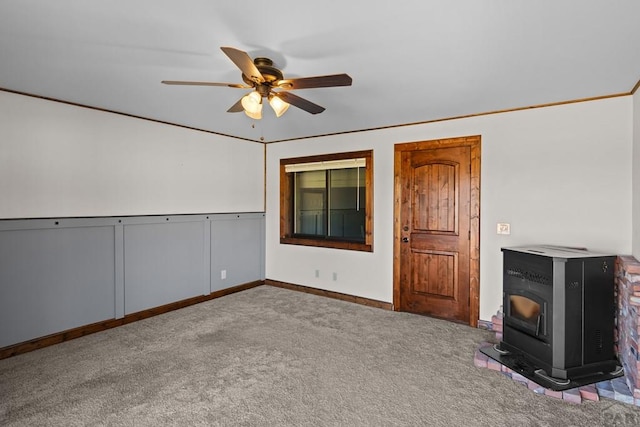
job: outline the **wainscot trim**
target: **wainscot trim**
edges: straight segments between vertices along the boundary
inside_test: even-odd
[[[393,304],[381,301],[330,291],[294,284],[268,279],[266,279],[264,283],[265,285],[277,287],[311,294],[340,300],[377,308],[388,310],[393,310]]]
[[[263,285],[264,281],[260,280],[236,286],[229,288],[216,291],[209,294],[190,298],[134,313],[129,314],[119,319],[111,319],[87,325],[20,343],[8,346],[0,349],[0,360],[39,349],[88,335],[134,322],[207,301]]]

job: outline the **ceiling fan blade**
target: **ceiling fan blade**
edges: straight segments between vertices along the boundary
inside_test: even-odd
[[[350,86],[352,83],[352,78],[346,74],[336,74],[334,75],[330,75],[290,79],[284,79],[275,83],[275,86],[285,90],[327,87],[346,86]]]
[[[247,89],[252,87],[241,84],[225,83],[209,82],[187,81],[181,81],[163,80],[161,83],[169,85],[182,85],[205,86],[218,86],[236,88],[240,88]]]
[[[221,47],[221,49],[243,73],[247,77],[252,81],[258,83],[262,83],[266,80],[264,78],[252,60],[246,52],[230,47]]]
[[[242,102],[242,98],[239,100],[226,111],[232,113],[240,112],[244,111],[244,109],[241,102]]]
[[[278,97],[284,101],[299,108],[308,112],[312,114],[317,114],[322,112],[326,109],[321,106],[311,102],[292,93],[288,92],[272,92],[272,94]]]

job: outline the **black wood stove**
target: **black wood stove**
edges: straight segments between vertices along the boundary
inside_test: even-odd
[[[615,308],[614,293],[614,268],[615,256],[591,252],[585,249],[543,245],[503,248],[503,338],[499,345],[480,350],[506,366],[545,387],[555,390],[562,390],[621,376],[623,372],[617,361],[614,349]]]

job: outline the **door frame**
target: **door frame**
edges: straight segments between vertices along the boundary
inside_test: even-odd
[[[471,136],[402,143],[394,144],[394,218],[393,305],[395,311],[399,311],[400,303],[400,271],[401,231],[402,184],[400,180],[400,173],[402,153],[410,151],[427,150],[442,148],[449,148],[463,146],[470,147],[471,162],[470,189],[470,240],[469,255],[470,259],[469,296],[469,325],[477,328],[479,317],[480,254],[480,177],[481,155],[481,139],[480,135]]]

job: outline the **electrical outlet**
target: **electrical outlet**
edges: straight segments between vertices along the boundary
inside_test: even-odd
[[[220,276],[221,280],[225,280],[227,277],[227,271],[225,270],[221,270]]]
[[[337,281],[337,273],[335,272],[333,272],[333,281]]]
[[[510,224],[508,223],[498,223],[497,226],[497,234],[502,235],[510,235]]]
[[[318,278],[319,278],[320,274],[320,272],[317,268],[315,271],[315,277]]]

